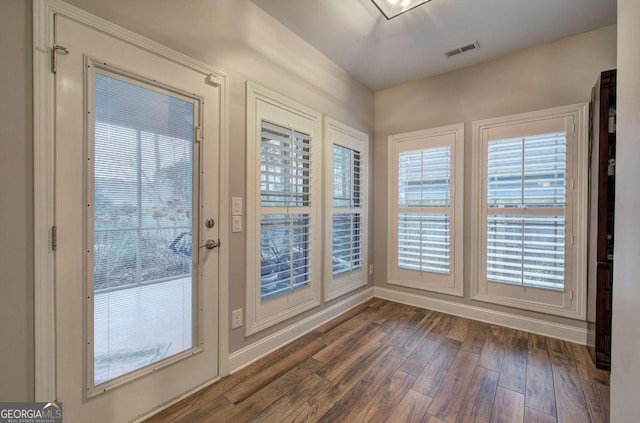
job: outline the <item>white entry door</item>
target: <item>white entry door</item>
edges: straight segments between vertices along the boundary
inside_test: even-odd
[[[55,82],[55,216],[57,243],[55,262],[56,308],[56,378],[57,400],[63,402],[65,422],[127,422],[218,376],[218,155],[220,112],[220,88],[206,82],[203,74],[65,17],[55,16],[55,42],[58,48]]]

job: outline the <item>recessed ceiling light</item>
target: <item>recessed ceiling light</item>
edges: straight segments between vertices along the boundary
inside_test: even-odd
[[[371,0],[381,12],[388,20],[426,3],[431,0]]]

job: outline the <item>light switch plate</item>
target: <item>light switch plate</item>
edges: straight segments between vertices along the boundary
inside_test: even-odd
[[[232,215],[235,216],[241,216],[243,213],[243,209],[242,198],[240,197],[232,197]]]
[[[237,233],[242,232],[242,216],[233,216],[232,219],[232,231],[233,233]]]
[[[232,329],[234,329],[242,327],[243,323],[243,310],[241,309],[237,309],[232,312]]]

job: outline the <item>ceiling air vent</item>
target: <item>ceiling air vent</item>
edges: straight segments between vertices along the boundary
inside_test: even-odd
[[[477,49],[480,47],[478,41],[473,42],[466,45],[462,46],[449,50],[444,53],[446,57],[450,57],[472,50]]]

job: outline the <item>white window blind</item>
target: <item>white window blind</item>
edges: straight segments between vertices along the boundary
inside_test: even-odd
[[[543,289],[563,290],[565,277],[565,224],[567,153],[566,134],[558,132],[518,138],[490,141],[487,150],[487,232],[486,259],[487,277],[489,281],[535,287]]]
[[[193,347],[193,312],[195,276],[193,270],[192,241],[194,202],[194,130],[197,113],[194,101],[107,73],[95,73],[94,141],[90,147],[94,155],[89,161],[93,200],[88,219],[92,224],[92,243],[93,317],[93,358],[94,386],[99,385],[189,349]]]
[[[261,121],[260,182],[261,219],[260,226],[260,279],[261,299],[265,300],[289,293],[311,283],[311,242],[313,234],[310,216],[311,197],[310,192],[312,182],[311,175],[312,158],[311,153],[311,138],[309,134],[263,120]]]
[[[368,193],[369,139],[368,135],[328,117],[325,122],[325,141],[324,150],[327,161],[324,178],[325,184],[325,203],[327,207],[324,219],[326,229],[324,236],[324,272],[323,277],[325,301],[329,301],[368,284],[367,234],[368,230]]]
[[[310,246],[311,226],[308,214],[299,214],[269,215],[263,214],[261,221],[261,290],[262,298],[266,299],[287,293],[301,286],[307,286],[310,282],[311,274],[310,257],[311,251]]]
[[[416,207],[449,207],[451,202],[451,146],[401,152],[399,156],[398,171],[398,206],[403,208]]]
[[[472,299],[566,317],[583,319],[586,306],[587,211],[588,163],[588,104],[579,104],[477,121],[473,123],[473,157],[477,171],[472,180],[474,227],[472,235],[474,268],[471,277]]]
[[[320,113],[279,94],[247,81],[246,131],[247,137],[247,167],[246,232],[247,236],[245,334],[249,336],[319,305],[321,300],[322,248],[322,222],[319,218],[321,212],[322,162],[321,146],[322,130]]]
[[[390,209],[388,235],[389,245],[387,265],[389,284],[459,296],[463,296],[463,210],[464,152],[464,123],[389,136],[389,159],[390,179],[389,199]]]
[[[333,148],[333,207],[340,208],[358,208],[361,204],[361,187],[362,177],[361,173],[362,165],[360,152],[334,143]]]
[[[363,222],[362,191],[362,161],[360,152],[334,143],[333,148],[333,208],[332,233],[332,271],[334,275],[345,272],[362,269],[362,226]]]
[[[333,215],[332,240],[332,270],[334,275],[362,268],[362,219],[360,213],[338,213]]]
[[[448,275],[451,270],[450,248],[451,244],[451,170],[452,150],[450,146],[400,152],[398,156],[398,214],[397,223],[398,267],[423,272],[433,272]]]
[[[398,219],[398,266],[402,268],[424,272],[431,272],[445,274],[450,274],[450,216],[446,214],[424,213],[400,213]]]
[[[310,172],[311,162],[310,139],[309,135],[262,120],[261,169],[261,207],[305,207],[310,205],[310,196],[311,176]]]

